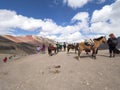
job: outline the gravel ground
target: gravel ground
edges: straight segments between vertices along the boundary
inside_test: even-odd
[[[97,59],[95,60],[90,57],[90,55],[85,55],[84,51],[81,56],[80,60],[76,60],[77,54],[73,54],[75,53],[71,51],[68,55],[66,52],[61,52],[56,55],[50,56],[47,54],[36,54],[28,56],[23,57],[19,59],[9,61],[6,63],[1,62],[0,65],[0,90],[120,90],[120,55],[118,55],[114,58],[109,58],[108,50],[102,50],[98,52]]]

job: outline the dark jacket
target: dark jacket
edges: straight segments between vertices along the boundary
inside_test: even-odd
[[[118,43],[118,42],[117,38],[109,38],[107,42],[109,47],[116,47]]]

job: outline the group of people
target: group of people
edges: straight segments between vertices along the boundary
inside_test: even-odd
[[[65,41],[63,45],[57,42],[55,45],[55,43],[53,44],[50,43],[48,46],[48,53],[51,57],[53,55],[52,51],[54,51],[54,54],[57,54],[60,50],[61,52],[63,47],[65,52],[66,50],[66,45]]]
[[[52,49],[56,48],[58,52],[59,51],[62,50],[63,47],[64,51],[66,51],[66,43],[64,42],[62,46],[61,44],[57,42],[58,43],[54,44],[49,43],[48,47],[48,51],[49,53],[49,48]],[[44,43],[43,43],[41,47],[40,45],[36,47],[37,52],[41,52],[45,53],[45,51],[46,47]]]
[[[107,43],[109,48],[109,52],[110,56],[108,57],[115,57],[116,51],[116,46],[118,45],[118,41],[114,34],[112,33],[110,34],[109,35],[109,39],[108,37]],[[45,49],[46,47],[44,43],[41,48],[39,45],[37,48],[37,49],[38,52],[43,51],[41,52],[45,53]],[[64,47],[63,48],[63,50],[66,51],[66,47],[67,47],[66,43],[64,42],[62,46],[61,44],[61,47],[60,46],[60,44],[58,43],[56,44],[57,48],[60,48]],[[49,45],[51,45],[50,43]],[[93,43],[93,42],[92,41],[92,43]]]

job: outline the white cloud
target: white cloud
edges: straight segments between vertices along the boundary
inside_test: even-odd
[[[53,20],[49,19],[43,19],[45,20],[30,18],[20,15],[16,15],[18,14],[14,11],[6,10],[0,10],[0,24],[1,28],[0,31],[3,31],[1,32],[0,33],[1,34],[14,34],[13,31],[17,29],[15,28],[19,28],[23,30],[31,31],[31,30],[33,31],[37,29],[37,30],[40,29],[39,35],[53,39],[57,41],[57,40],[59,41],[76,42],[81,40],[82,39],[87,38],[82,34],[89,34],[89,28],[88,24],[89,20],[89,14],[86,12],[80,12],[75,15],[71,20],[71,21],[73,24],[74,25],[70,25],[64,26],[65,27],[56,24]],[[21,36],[21,31],[19,33]]]
[[[100,32],[98,33],[104,33],[108,34],[111,33],[115,33],[116,36],[120,36],[120,30],[119,32],[120,27],[119,22],[120,24],[120,18],[119,20],[120,12],[120,7],[119,9],[120,5],[120,0],[116,0],[116,2],[110,5],[108,5],[104,6],[101,10],[95,10],[92,17],[91,22],[92,25],[91,26],[92,31],[96,33]]]
[[[105,2],[107,0],[98,0],[98,2],[96,3],[100,4]]]
[[[88,21],[89,17],[89,14],[86,12],[80,12],[76,14],[72,19],[72,21],[80,20],[81,21]]]
[[[96,36],[99,36],[101,32],[102,33],[108,34],[112,32],[113,33],[115,33],[115,35],[120,36],[120,30],[119,32],[120,26],[120,18],[119,20],[120,12],[120,0],[117,0],[116,2],[110,5],[108,5],[104,6],[101,10],[95,10],[93,13],[91,21],[88,12],[79,12],[74,16],[71,19],[71,25],[68,25],[64,26],[58,25],[51,19],[43,19],[45,20],[39,19],[35,19],[31,17],[31,18],[25,16],[19,15],[14,11],[6,10],[0,10],[0,34],[15,34],[12,32],[16,30],[16,28],[18,28],[24,30],[30,31],[39,30],[39,35],[53,39],[57,41],[61,41],[74,42],[80,41],[84,39],[89,38],[96,37],[94,36],[96,35],[91,35],[88,33],[99,33]],[[91,23],[91,26],[88,25]],[[19,33],[20,34],[21,30]]]
[[[73,43],[78,42],[82,41],[80,40],[84,38],[82,34],[78,31],[73,33],[61,34],[61,36],[59,37],[57,37],[56,41],[65,42]]]
[[[44,20],[43,20],[42,24],[40,24],[41,29],[45,32],[47,32],[53,34],[57,34],[61,32],[62,28],[62,27],[57,25],[55,22],[50,19],[46,19]]]
[[[75,15],[71,20],[73,23],[73,20],[75,23],[72,25],[62,26],[58,25],[51,19],[44,19],[44,20],[31,18],[25,17],[27,16],[17,15],[18,14],[14,11],[6,10],[0,10],[0,28],[1,26],[0,31],[1,31],[0,34],[15,34],[12,32],[16,30],[16,28],[29,31],[40,30],[39,35],[43,36],[44,37],[48,37],[53,39],[56,40],[63,41],[61,40],[72,41],[76,41],[74,40],[78,41],[79,39],[79,35],[80,37],[82,36],[80,32],[79,31],[83,32],[87,32],[88,28],[88,20],[89,16],[87,12],[81,12]],[[20,34],[21,36],[20,30],[18,34]],[[74,21],[78,21],[79,22],[76,22]],[[83,16],[84,14],[84,18]],[[75,34],[75,38],[74,36]]]
[[[74,9],[79,8],[83,6],[89,2],[91,0],[63,0],[63,3],[68,5],[70,7]]]
[[[18,28],[26,30],[34,30],[40,27],[39,25],[43,22],[40,20],[38,20],[33,18],[29,18],[21,15],[17,15],[15,11],[5,10],[0,10],[0,25],[1,27],[5,27],[5,30],[8,30],[6,28],[10,29],[11,28]]]
[[[68,5],[70,7],[74,9],[80,8],[87,4],[89,2],[95,1],[98,5],[99,4],[103,3],[107,0],[63,0],[63,3]]]
[[[101,10],[95,10],[93,13],[91,21],[93,24],[93,22],[104,21],[108,20],[110,16],[112,9],[112,7],[108,5],[104,6]]]
[[[97,23],[93,23],[90,28],[92,33],[101,33],[108,34],[106,33],[110,32],[110,28],[108,23],[104,22],[95,22]]]
[[[79,30],[85,33],[89,33],[89,24],[88,26],[89,20],[89,14],[86,12],[80,12],[78,13],[72,18],[72,22],[78,21],[78,24],[76,24],[77,28],[79,28]]]
[[[64,26],[60,26],[56,24],[56,23],[51,20],[47,19],[45,21],[43,26],[42,24],[42,32],[40,32],[40,35],[45,37],[46,36],[53,39],[57,41],[61,41],[62,43],[62,41],[73,42],[79,41],[83,38],[86,38],[79,32],[89,33],[89,29],[88,25],[89,15],[87,12],[79,12],[81,13],[77,13],[71,20],[72,23],[74,23],[73,25],[69,25],[62,27]],[[57,37],[57,38],[53,35],[58,34],[60,35],[58,36]]]

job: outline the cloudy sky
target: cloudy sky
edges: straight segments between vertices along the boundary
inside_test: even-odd
[[[120,0],[0,0],[0,34],[20,35],[36,35],[45,37],[53,39],[57,41],[76,42],[78,42],[84,39],[93,38],[103,35],[107,36],[111,33],[115,33],[116,36],[120,36]]]

